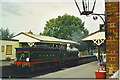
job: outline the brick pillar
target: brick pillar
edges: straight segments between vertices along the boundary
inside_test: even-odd
[[[106,40],[106,78],[108,78],[116,72],[119,68],[119,0],[118,1],[114,0],[116,1],[112,0],[104,0],[106,1],[105,3],[105,7],[107,18],[106,16],[107,24],[107,31],[109,35],[107,35],[108,38]],[[109,15],[109,14],[113,14],[114,15]],[[115,2],[112,2],[113,1]],[[114,34],[111,34],[112,33]]]

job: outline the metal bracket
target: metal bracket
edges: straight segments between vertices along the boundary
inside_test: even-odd
[[[34,42],[28,42],[28,45],[31,47],[36,43]]]
[[[93,39],[95,40],[91,40],[98,46],[100,46],[103,42],[104,44],[105,39]]]

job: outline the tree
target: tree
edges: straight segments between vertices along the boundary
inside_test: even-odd
[[[89,33],[87,29],[85,29],[84,24],[80,18],[66,14],[62,15],[64,16],[58,16],[58,18],[54,18],[49,20],[49,21],[46,22],[46,27],[44,29],[43,33],[40,33],[40,35],[51,36],[61,39],[73,40],[72,39],[72,34],[78,30],[81,30],[84,34],[88,35],[88,33]]]
[[[4,39],[8,39],[13,37],[14,34],[9,32],[9,29],[8,28],[6,29],[1,28],[0,31],[0,38]]]

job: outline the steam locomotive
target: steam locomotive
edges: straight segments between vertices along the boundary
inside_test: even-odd
[[[76,60],[79,58],[79,50],[76,48],[69,49],[65,48],[60,47],[62,48],[48,47],[50,48],[46,47],[48,48],[42,47],[27,47],[25,48],[16,48],[16,58],[13,64],[11,65],[13,66],[20,69],[20,67],[23,71],[23,69],[28,71],[33,71],[41,69],[43,69],[51,67],[55,67],[59,66],[58,67],[70,64],[73,64],[77,62]]]

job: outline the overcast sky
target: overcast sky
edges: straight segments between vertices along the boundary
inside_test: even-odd
[[[86,27],[89,31],[89,33],[92,33],[98,30],[99,30],[99,24],[103,24],[102,20],[99,17],[96,21],[92,18],[93,16],[88,17],[84,16],[80,16],[77,8],[74,2],[74,0],[19,0],[19,3],[18,0],[2,0],[1,4],[0,5],[0,15],[1,19],[0,22],[1,26],[0,27],[6,28],[8,27],[10,31],[16,34],[20,32],[28,32],[30,29],[33,33],[38,34],[43,31],[47,20],[48,21],[49,19],[56,18],[60,15],[61,16],[65,14],[66,13],[70,15],[73,15],[82,19],[82,21],[85,21],[85,29]],[[94,12],[97,13],[104,13],[105,9],[105,4],[104,0],[97,0],[97,4],[96,4]],[[82,0],[75,0],[79,2],[79,6],[82,8],[81,2],[80,1]]]

